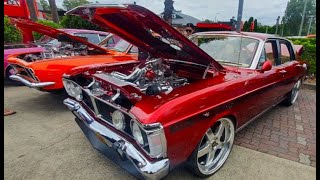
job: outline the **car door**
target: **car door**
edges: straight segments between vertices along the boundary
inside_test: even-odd
[[[281,79],[283,75],[282,72],[283,68],[279,66],[280,62],[279,50],[278,41],[275,39],[270,39],[265,42],[264,49],[265,54],[261,54],[261,55],[257,69],[258,71],[257,76],[256,79],[256,83],[258,87],[263,87],[259,95],[258,99],[260,100],[259,111],[263,111],[276,104],[279,95],[278,91],[280,90],[281,84]],[[259,71],[260,70],[262,65],[266,60],[270,60],[272,62],[272,66],[271,70],[263,72]]]
[[[277,65],[278,71],[277,71],[279,79],[280,80],[277,95],[277,100],[279,101],[284,98],[287,94],[289,92],[290,92],[294,85],[297,80],[298,74],[301,73],[302,69],[302,65],[297,61],[296,60],[294,50],[290,42],[284,39],[278,39],[279,53],[280,60]]]
[[[264,43],[264,47],[262,50],[256,70],[253,74],[249,74],[248,78],[244,84],[244,88],[246,89],[246,92],[250,92],[250,95],[243,99],[243,102],[246,106],[246,111],[240,111],[239,115],[244,120],[239,123],[240,126],[261,113],[266,110],[274,104],[278,95],[276,94],[278,86],[277,82],[278,78],[277,69],[277,62],[279,58],[278,53],[278,48],[276,40],[269,40]],[[269,59],[273,64],[273,66],[270,70],[262,72],[261,69],[263,63]]]

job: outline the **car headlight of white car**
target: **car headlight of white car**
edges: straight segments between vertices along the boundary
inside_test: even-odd
[[[69,96],[76,98],[79,101],[83,100],[82,99],[82,90],[80,86],[74,82],[66,79],[63,79],[63,81],[64,87]]]

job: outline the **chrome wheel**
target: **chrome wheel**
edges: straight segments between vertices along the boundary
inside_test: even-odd
[[[294,86],[291,92],[291,104],[293,104],[296,100],[298,96],[301,84],[301,80],[298,80],[298,81]]]
[[[228,157],[230,153],[233,144],[235,132],[234,124],[231,120],[226,118],[222,118],[215,124],[213,128],[209,128],[202,139],[198,148],[197,157],[197,165],[200,172],[205,175],[210,175],[217,171],[224,163]]]

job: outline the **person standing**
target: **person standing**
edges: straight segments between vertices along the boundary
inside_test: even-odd
[[[186,37],[188,37],[192,34],[193,34],[195,30],[195,26],[191,23],[187,23],[189,24],[186,24],[185,29]]]

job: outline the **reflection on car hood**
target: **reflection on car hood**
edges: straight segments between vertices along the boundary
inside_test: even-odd
[[[39,33],[56,39],[58,36],[59,35],[63,34],[76,41],[86,45],[91,48],[93,48],[101,51],[101,53],[107,54],[108,52],[107,50],[103,48],[84,40],[79,37],[71,35],[67,33],[57,29],[34,22],[30,20],[22,19],[10,18],[11,23],[17,26],[17,27],[23,31],[23,29],[26,29],[34,31]]]
[[[105,28],[109,31],[120,36],[122,38],[143,50],[149,52],[154,57],[158,57],[181,60],[206,65],[212,64],[214,68],[218,70],[223,68],[220,64],[180,33],[154,13],[138,5],[115,5],[91,4],[89,5],[79,6],[67,12],[68,15],[78,15],[100,26]]]

